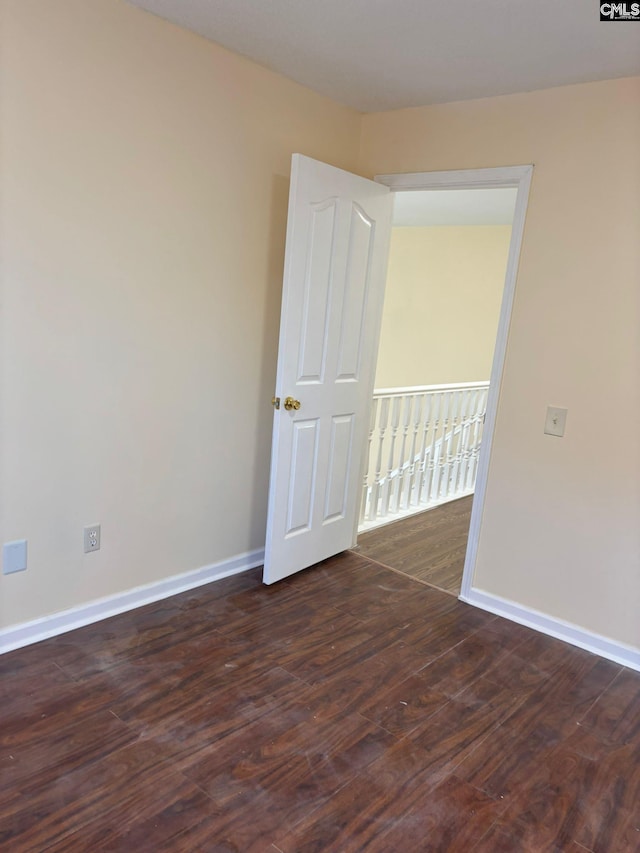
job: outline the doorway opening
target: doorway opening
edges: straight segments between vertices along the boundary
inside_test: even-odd
[[[466,584],[470,585],[484,494],[490,444],[515,281],[515,269],[522,232],[526,193],[517,193],[522,181],[487,186],[478,176],[463,184],[464,173],[443,173],[439,175],[391,176],[377,179],[390,185],[436,178],[436,186],[430,189],[407,186],[396,187],[389,265],[370,424],[368,449],[357,542],[362,554],[446,592],[460,596],[466,567]],[[484,435],[489,404],[492,410],[485,442]],[[473,506],[478,479],[481,494]],[[440,178],[453,183],[437,186]]]
[[[273,398],[274,420],[263,582],[271,584],[356,544],[374,378],[375,360],[380,329],[393,194],[420,190],[517,188],[516,203],[482,438],[460,596],[467,601],[472,584],[492,440],[532,166],[380,176],[373,182],[300,155],[293,155],[276,385]],[[455,482],[467,482],[459,473]]]

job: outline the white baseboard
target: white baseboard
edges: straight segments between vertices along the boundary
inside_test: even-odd
[[[483,591],[472,588],[467,595],[461,595],[460,600],[479,608],[503,617],[606,658],[636,671],[640,671],[640,649],[616,641],[591,632],[572,624]]]
[[[35,643],[40,641],[171,596],[181,592],[255,568],[263,564],[265,550],[261,549],[242,554],[224,561],[164,579],[41,618],[0,630],[0,654]]]

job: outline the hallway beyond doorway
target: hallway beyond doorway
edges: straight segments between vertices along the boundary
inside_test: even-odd
[[[473,496],[467,496],[365,533],[358,536],[358,553],[443,591],[458,596],[460,590],[468,536]]]

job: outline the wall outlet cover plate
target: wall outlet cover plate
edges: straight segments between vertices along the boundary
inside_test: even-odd
[[[83,533],[84,553],[90,553],[99,550],[100,548],[101,529],[99,524],[85,526]]]
[[[3,544],[3,568],[2,570],[5,575],[26,570],[27,566],[27,540],[17,540]]]

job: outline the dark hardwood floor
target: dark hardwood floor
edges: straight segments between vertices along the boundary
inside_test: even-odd
[[[435,851],[617,853],[640,850],[640,674],[468,606],[448,595],[371,563],[361,555],[344,554],[272,587],[261,586],[259,571],[236,576],[0,657],[0,849],[9,853],[28,851],[220,851],[274,853]]]
[[[468,536],[473,496],[468,496],[358,535],[358,552],[376,561],[444,591],[458,595],[460,590]]]

